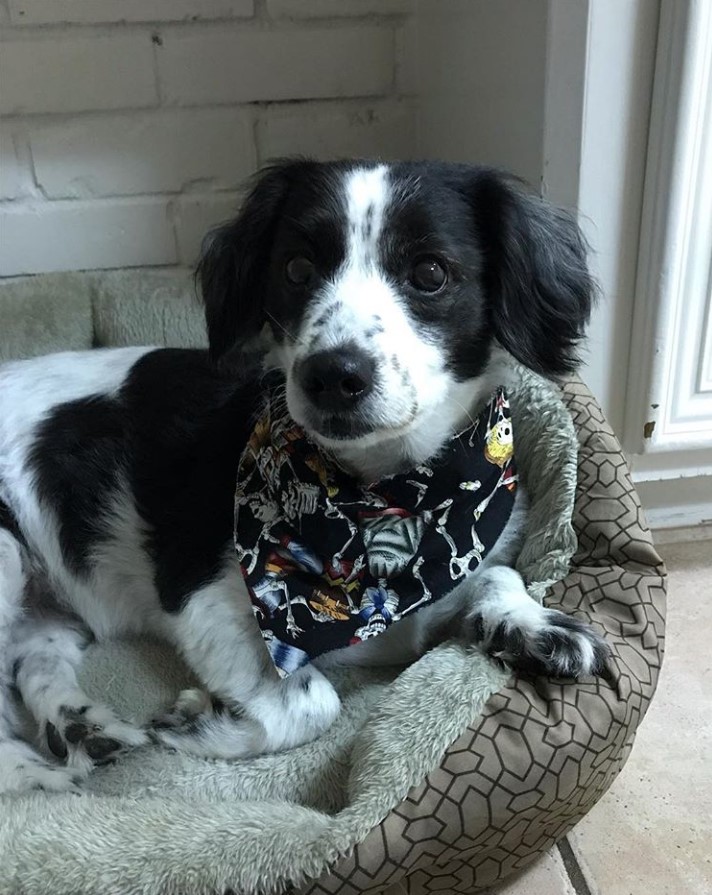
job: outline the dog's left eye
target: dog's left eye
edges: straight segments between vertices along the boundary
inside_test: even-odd
[[[285,274],[286,278],[292,285],[299,286],[303,286],[307,284],[314,273],[315,268],[313,262],[308,258],[304,256],[294,256],[288,260],[285,266]]]
[[[424,256],[416,260],[412,268],[410,276],[410,280],[413,286],[422,292],[433,293],[439,291],[447,281],[447,273],[444,267],[436,258],[429,256]]]

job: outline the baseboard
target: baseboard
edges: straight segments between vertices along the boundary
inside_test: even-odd
[[[685,478],[638,481],[636,484],[648,523],[654,531],[685,529],[691,532],[698,529],[703,530],[712,526],[712,476],[705,475],[699,476],[694,475]]]
[[[712,540],[712,525],[706,523],[705,525],[687,526],[682,526],[674,528],[659,528],[653,530],[653,539],[656,545],[663,545]]]

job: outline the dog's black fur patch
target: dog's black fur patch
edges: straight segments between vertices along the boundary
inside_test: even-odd
[[[31,457],[41,500],[53,508],[59,522],[60,544],[66,563],[76,573],[86,577],[93,568],[95,547],[109,536],[108,518],[122,481],[130,483],[130,496],[147,527],[145,546],[154,563],[157,588],[163,609],[176,611],[187,596],[218,573],[232,537],[234,485],[238,460],[250,431],[259,398],[257,373],[249,368],[229,378],[217,372],[204,351],[163,349],[148,353],[135,364],[122,390],[115,396],[94,397],[61,405],[41,424]]]
[[[106,535],[105,515],[120,484],[128,448],[126,438],[127,420],[124,409],[118,401],[110,397],[98,395],[60,405],[40,424],[29,462],[35,473],[39,499],[53,509],[58,521],[60,545],[66,564],[75,574],[85,576],[89,573],[91,551]]]

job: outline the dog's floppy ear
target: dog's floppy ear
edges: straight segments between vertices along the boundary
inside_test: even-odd
[[[527,194],[515,180],[495,171],[485,170],[475,181],[470,194],[479,235],[484,247],[483,279],[493,326],[499,342],[520,361],[532,369],[545,374],[559,374],[574,370],[579,362],[577,348],[589,319],[596,290],[587,266],[587,247],[577,223],[572,215],[537,197]]]
[[[264,324],[264,306],[268,272],[274,236],[280,213],[295,171],[303,163],[296,159],[279,162],[258,172],[252,188],[235,219],[214,229],[205,239],[196,272],[204,304],[211,358],[215,361],[223,360],[234,350],[242,347],[260,333]]]

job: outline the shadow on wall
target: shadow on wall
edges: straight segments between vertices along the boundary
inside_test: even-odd
[[[190,0],[62,4],[62,22],[53,2],[10,2],[3,27],[6,40],[0,60],[0,109],[5,117],[1,131],[0,227],[2,231],[1,276],[74,269],[193,264],[204,232],[234,213],[245,178],[267,159],[284,155],[409,157],[415,151],[415,99],[403,63],[414,35],[409,0],[352,0],[337,5],[319,0],[270,0],[256,8],[251,0]]]

